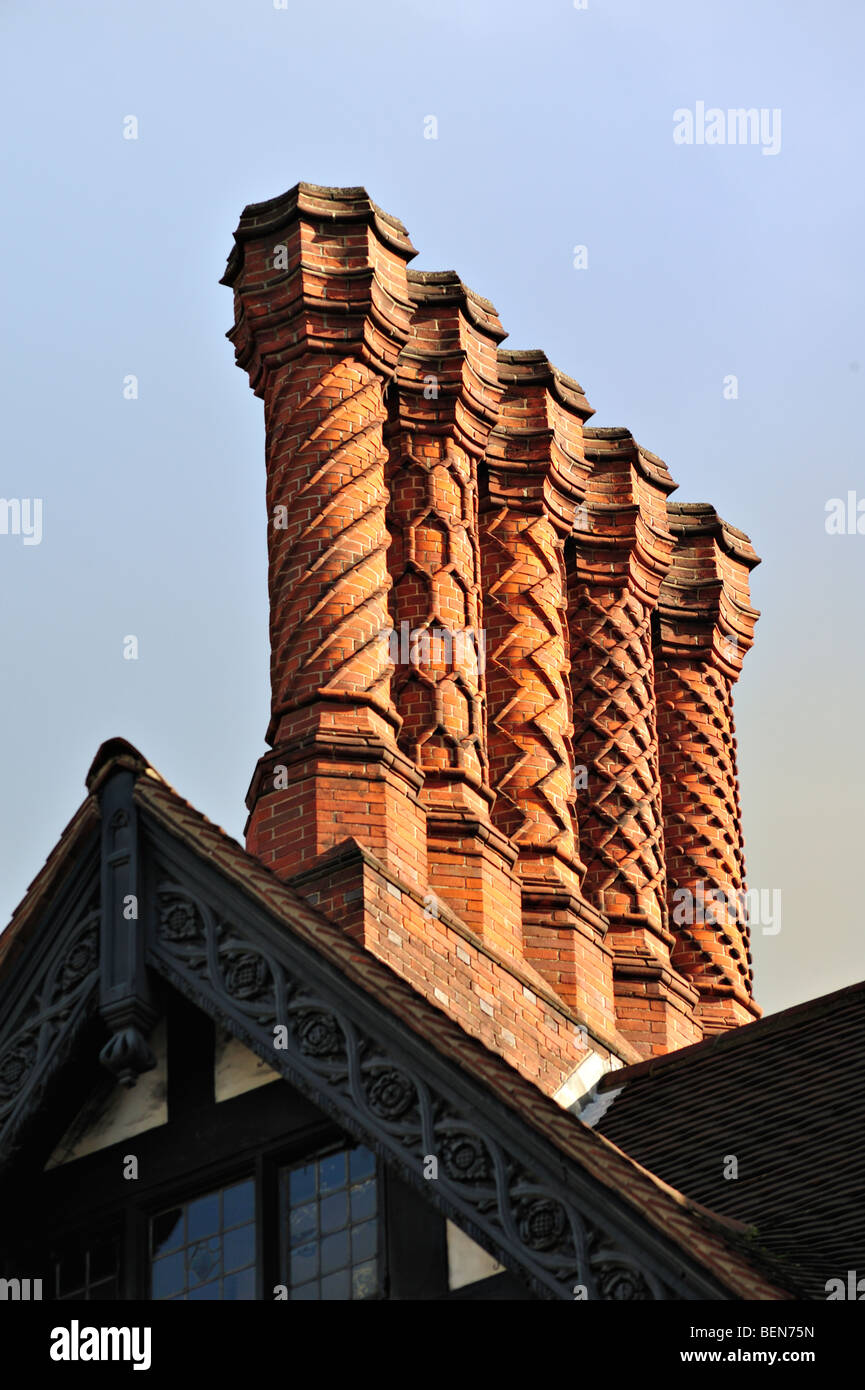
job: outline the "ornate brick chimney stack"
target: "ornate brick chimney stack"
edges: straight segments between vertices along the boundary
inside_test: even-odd
[[[280,198],[244,210],[224,280],[234,291],[235,323],[228,336],[265,410],[272,702],[267,744],[249,787],[247,848],[367,949],[547,1092],[570,1104],[601,1071],[675,1048],[755,1016],[740,893],[744,885],[730,694],[754,630],[747,575],[756,558],[746,539],[708,509],[671,505],[672,481],[663,463],[621,430],[587,429],[592,411],[580,386],[537,352],[507,352],[496,310],[451,272],[415,273],[407,230],[359,190],[298,185]],[[679,901],[705,880],[733,903],[723,920],[680,921]]]
[[[581,525],[576,532],[575,561],[570,593],[571,675],[575,717],[575,745],[587,768],[587,786],[581,824],[581,848],[587,867],[585,890],[590,900],[609,919],[618,1025],[645,1052],[660,1044],[663,1051],[698,1040],[701,1033],[692,1015],[697,995],[671,963],[672,934],[669,928],[652,644],[652,619],[661,585],[670,567],[675,540],[668,526],[667,499],[676,486],[663,461],[639,447],[626,429],[587,430],[586,451],[592,464]]]
[[[488,660],[489,744],[495,800],[493,820],[517,847],[526,956],[565,999],[599,1021],[614,1017],[610,948],[604,942],[608,921],[584,896],[582,886],[586,870],[580,852],[578,775],[573,740],[565,548],[573,534],[591,466],[584,452],[583,425],[593,412],[579,384],[554,368],[542,352],[499,352],[499,377],[505,389],[498,423],[490,439],[481,520]]]
[[[391,697],[388,591],[383,391],[408,336],[412,309],[405,270],[415,253],[402,224],[382,213],[361,189],[321,189],[302,183],[283,197],[245,210],[224,280],[235,293],[234,354],[265,406],[271,653],[272,709],[267,738],[274,752],[260,759],[249,793],[248,847],[285,877],[310,866],[319,854],[349,836],[359,837],[411,882],[426,882],[424,814],[417,798],[423,780],[396,744],[401,722]]]
[[[705,1033],[723,1031],[761,1015],[752,998],[752,973],[745,897],[745,871],[731,691],[750,647],[758,614],[749,601],[749,572],[760,562],[746,536],[720,519],[712,506],[670,504],[670,527],[677,541],[672,566],[661,588],[655,657],[667,875],[674,964],[700,993],[697,1015]]]
[[[391,599],[396,631],[414,633],[414,659],[400,668],[394,680],[397,707],[404,720],[400,743],[424,773],[423,803],[426,809],[430,884],[472,928],[510,954],[521,955],[521,915],[512,844],[490,820],[489,760],[484,687],[485,633],[478,521],[478,473],[502,397],[496,358],[497,345],[505,335],[493,306],[467,288],[453,272],[410,273],[409,288],[414,308],[407,343],[400,356],[393,390],[389,395],[389,520],[393,541],[388,557],[394,582]]]

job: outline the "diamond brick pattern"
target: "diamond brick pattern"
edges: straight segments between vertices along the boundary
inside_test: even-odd
[[[392,607],[397,640],[411,643],[408,662],[401,661],[394,675],[394,700],[404,720],[400,741],[423,769],[462,769],[476,782],[486,781],[486,757],[481,702],[480,655],[476,636],[480,632],[479,571],[475,528],[476,488],[467,454],[434,438],[397,460],[390,471],[388,520],[393,538],[390,557],[393,586]]]
[[[699,883],[737,893],[745,881],[730,691],[754,631],[746,576],[757,560],[746,539],[705,507],[669,502],[676,486],[665,465],[621,428],[587,428],[592,411],[580,386],[538,351],[506,352],[497,310],[451,271],[415,272],[409,234],[360,188],[330,189],[301,183],[282,196],[243,211],[224,280],[234,291],[235,315],[229,339],[265,412],[272,690],[269,750],[258,762],[248,797],[247,849],[478,1038],[553,1089],[592,1053],[625,1062],[670,1051],[755,1017],[747,929],[738,912],[722,922],[673,922],[674,895]]]
[[[520,848],[531,845],[551,850],[572,861],[577,853],[574,813],[572,730],[568,670],[563,547],[548,517],[522,515],[505,507],[486,519],[485,577],[491,756],[494,762],[495,821]]]
[[[651,611],[628,591],[607,606],[584,586],[576,587],[571,615],[575,742],[588,767],[587,808],[582,818],[587,861],[586,889],[605,909],[644,913],[652,920],[666,920],[666,891],[650,623]]]
[[[705,1032],[722,1031],[759,1015],[753,996],[749,928],[745,906],[745,863],[731,691],[752,641],[757,614],[748,601],[748,574],[758,560],[746,537],[722,521],[711,506],[670,505],[668,516],[677,541],[672,565],[660,592],[656,653],[656,682],[664,806],[664,828],[672,929],[677,940],[671,955],[677,967],[699,992],[698,1015]]]

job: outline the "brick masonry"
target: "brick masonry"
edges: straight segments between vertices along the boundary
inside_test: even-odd
[[[696,1012],[706,1033],[724,1030],[760,1015],[752,999],[753,981],[748,929],[741,895],[746,886],[737,771],[737,750],[732,705],[732,687],[741,672],[744,655],[751,648],[757,614],[749,602],[748,572],[759,562],[746,536],[723,522],[712,507],[669,504],[670,524],[677,540],[673,563],[660,592],[656,671],[661,778],[664,789],[664,835],[670,913],[675,942],[671,958],[700,994]]]
[[[267,743],[248,792],[247,848],[369,950],[547,1092],[554,1093],[593,1051],[606,1066],[661,1053],[755,1017],[746,922],[739,902],[745,873],[730,694],[758,616],[748,602],[748,572],[758,561],[746,538],[706,507],[677,506],[667,467],[623,430],[592,430],[585,393],[538,352],[507,352],[496,310],[451,272],[417,273],[407,268],[415,252],[403,225],[372,204],[364,190],[298,185],[280,198],[244,210],[224,279],[234,292],[236,322],[228,335],[265,411],[272,701]],[[734,903],[722,920],[680,921],[679,903],[704,880]]]

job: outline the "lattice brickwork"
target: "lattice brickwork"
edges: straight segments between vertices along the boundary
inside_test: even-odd
[[[299,185],[278,199],[245,209],[225,276],[235,295],[234,349],[265,409],[272,695],[268,753],[259,760],[248,798],[247,848],[480,1039],[552,1090],[592,1052],[627,1061],[665,1051],[754,1016],[747,929],[738,908],[720,922],[673,922],[676,892],[702,885],[736,896],[745,883],[730,690],[753,632],[747,573],[757,560],[746,539],[708,509],[669,503],[675,484],[662,461],[640,447],[626,429],[587,429],[592,411],[580,387],[538,352],[507,352],[496,310],[451,272],[413,272],[407,231],[360,190]]]

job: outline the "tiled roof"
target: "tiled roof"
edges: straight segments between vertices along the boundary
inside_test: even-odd
[[[132,746],[116,739],[97,753],[88,781],[90,796],[77,815],[90,819],[93,798],[104,777],[120,763],[136,770],[135,802],[180,841],[185,842],[284,924],[284,928],[306,941],[435,1050],[470,1073],[570,1161],[624,1203],[724,1286],[733,1298],[780,1301],[792,1296],[742,1224],[702,1208],[559,1106],[405,982],[386,965],[361,948],[220,829],[180,797]],[[33,884],[42,899],[45,882],[58,872],[59,845]],[[17,934],[16,924],[31,917],[26,897],[6,932]],[[0,979],[10,963],[6,957],[0,957]]]
[[[91,795],[82,802],[29,886],[0,937],[0,976],[8,970],[29,938],[30,933],[38,924],[40,907],[54,895],[82,847],[98,830],[101,824],[97,799]]]
[[[865,981],[673,1053],[623,1069],[603,1079],[599,1088],[601,1096],[623,1088],[597,1123],[597,1130],[663,1179],[700,1203],[757,1229],[759,1244],[776,1258],[807,1297],[826,1298],[826,1280],[845,1277],[849,1268],[862,1270],[865,1259],[865,1181],[861,1170],[865,1133]],[[724,1177],[730,1158],[737,1159],[738,1177]]]

